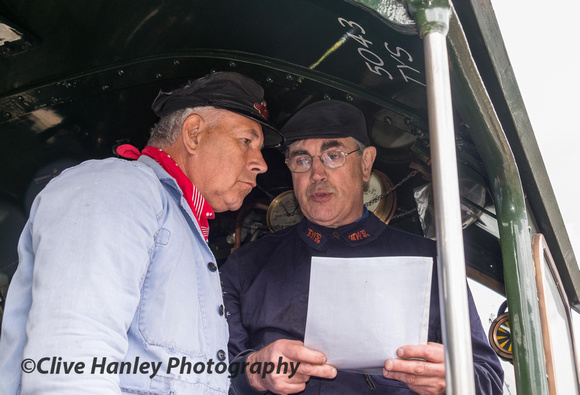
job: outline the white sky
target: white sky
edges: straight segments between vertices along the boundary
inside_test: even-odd
[[[508,53],[552,184],[576,257],[580,257],[580,212],[577,208],[580,185],[574,179],[580,179],[580,172],[575,177],[580,138],[580,123],[577,119],[580,102],[580,54],[577,29],[570,16],[580,15],[580,3],[575,0],[561,0],[550,6],[544,0],[492,0]]]

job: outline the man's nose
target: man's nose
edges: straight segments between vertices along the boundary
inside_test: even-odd
[[[266,172],[268,168],[266,163],[263,157],[261,150],[257,150],[253,151],[255,152],[250,159],[249,163],[249,167],[250,171],[255,172],[259,173],[258,174]]]
[[[313,157],[310,172],[310,179],[313,183],[316,182],[324,180],[327,178],[327,170],[325,166],[324,166],[320,157]]]

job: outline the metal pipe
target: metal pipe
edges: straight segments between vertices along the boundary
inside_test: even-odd
[[[445,345],[446,355],[445,359],[447,390],[447,394],[475,394],[475,388],[471,339],[464,254],[457,164],[446,43],[446,35],[438,31],[431,31],[424,35],[424,42],[431,151],[432,163],[433,189],[436,219],[438,262],[439,295],[442,317],[443,340]]]

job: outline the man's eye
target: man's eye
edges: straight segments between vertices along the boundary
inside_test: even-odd
[[[251,140],[247,138],[243,138],[241,139],[244,144],[248,144],[251,143]]]
[[[302,157],[296,157],[295,160],[295,164],[299,166],[307,166],[309,163],[309,158],[305,156],[300,156]]]
[[[334,151],[329,151],[331,152],[327,152],[326,155],[327,156],[329,160],[334,161],[339,159],[340,158],[340,154],[338,152]]]

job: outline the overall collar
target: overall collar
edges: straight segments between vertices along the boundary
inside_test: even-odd
[[[377,239],[386,228],[385,224],[365,208],[365,212],[361,218],[354,222],[337,228],[329,228],[315,224],[304,218],[297,226],[297,230],[302,240],[309,246],[317,250],[324,250],[331,240],[339,240],[343,243],[352,247],[361,246]]]

